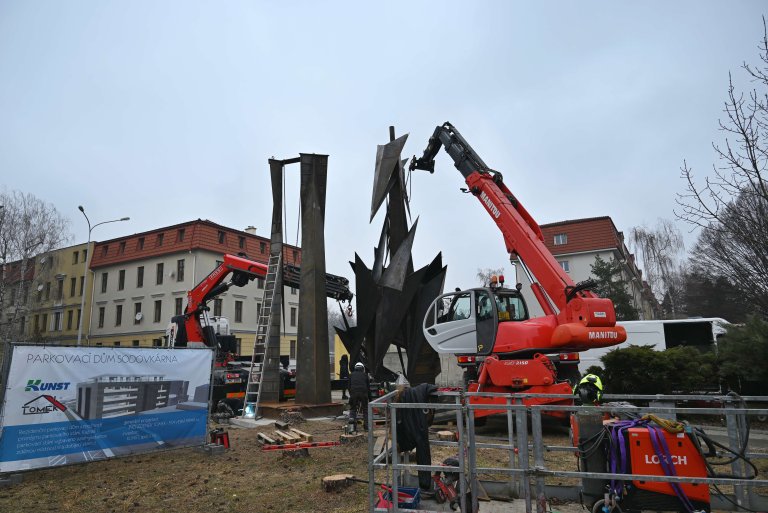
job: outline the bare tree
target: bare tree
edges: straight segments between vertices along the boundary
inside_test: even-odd
[[[0,193],[0,256],[2,267],[0,278],[0,339],[5,340],[23,335],[23,327],[17,323],[24,314],[28,299],[26,278],[34,265],[33,256],[51,251],[70,239],[68,229],[69,221],[60,214],[52,204],[46,203],[31,194],[15,191]]]
[[[498,268],[478,268],[476,276],[477,280],[480,282],[481,286],[486,287],[490,285],[491,277],[494,276],[501,276],[504,272],[504,267]]]
[[[646,280],[659,301],[663,299],[668,300],[670,305],[670,314],[673,319],[681,312],[677,300],[683,281],[683,254],[685,249],[682,235],[672,221],[667,219],[658,219],[656,226],[650,229],[644,226],[631,228],[629,243],[633,253],[640,257]]]
[[[768,146],[765,139],[768,135],[768,29],[763,18],[763,37],[759,47],[761,64],[757,67],[744,63],[741,67],[756,86],[747,93],[737,91],[729,74],[728,98],[725,104],[725,119],[720,121],[720,128],[726,135],[723,145],[713,144],[719,164],[714,166],[711,176],[705,177],[703,183],[696,181],[692,170],[685,161],[680,171],[686,183],[686,191],[678,195],[677,202],[680,208],[676,215],[694,226],[703,228],[692,254],[697,270],[709,276],[726,278],[732,284],[764,314],[768,315],[768,201]]]

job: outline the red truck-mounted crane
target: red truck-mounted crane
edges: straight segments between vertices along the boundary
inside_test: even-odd
[[[502,174],[488,167],[453,126],[448,122],[436,128],[421,158],[413,157],[409,170],[419,169],[434,172],[434,159],[441,147],[445,149],[466,181],[466,191],[477,198],[500,229],[512,261],[517,259],[531,282],[532,292],[545,313],[544,317],[530,318],[518,284],[516,290],[501,287],[480,288],[446,294],[437,298],[428,309],[423,325],[425,336],[436,352],[457,354],[461,360],[476,358],[479,363],[478,379],[469,383],[468,391],[571,394],[571,385],[558,377],[556,369],[549,355],[576,353],[593,348],[615,345],[627,339],[625,329],[617,325],[612,300],[598,297],[588,289],[595,284],[591,281],[575,284],[546,247],[540,227],[504,183]],[[567,401],[541,398],[526,401],[527,404],[562,403]],[[476,402],[505,404],[504,398],[482,400],[473,397]],[[476,417],[486,416],[502,410],[476,410]]]
[[[205,278],[187,293],[187,303],[183,313],[172,318],[168,331],[168,345],[176,347],[213,347],[220,343],[221,337],[217,337],[216,331],[208,320],[203,321],[209,308],[206,304],[233,286],[241,287],[256,278],[266,277],[268,264],[253,261],[244,256],[225,254],[221,263]],[[352,300],[347,278],[326,273],[326,295],[340,302]],[[287,263],[283,268],[283,285],[300,288],[300,268]],[[234,347],[221,347],[222,343],[219,348],[220,366],[224,366],[236,356]],[[230,275],[231,279],[225,281]]]
[[[183,314],[172,318],[169,344],[175,346],[200,347],[214,347],[216,343],[216,336],[212,329],[207,329],[210,323],[202,323],[201,319],[209,309],[207,303],[233,286],[241,287],[258,277],[266,277],[268,265],[230,254],[225,254],[221,263],[204,279],[187,293],[187,303]],[[230,281],[224,281],[231,273]]]

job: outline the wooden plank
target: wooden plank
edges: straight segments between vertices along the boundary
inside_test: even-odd
[[[290,433],[279,430],[275,430],[275,432],[280,438],[289,443],[293,443],[301,441],[299,437],[291,434]]]
[[[268,444],[275,444],[276,440],[270,437],[263,433],[258,433],[257,435],[257,439],[263,443]]]
[[[289,429],[290,425],[286,422],[280,420],[276,420],[275,423],[276,428],[283,430],[285,430]]]
[[[387,438],[383,436],[379,436],[376,440],[374,444],[373,454],[374,456],[378,456],[383,451],[386,439]]]
[[[297,436],[303,441],[308,442],[312,442],[313,440],[313,435],[307,433],[292,427],[288,432],[291,434],[295,434]]]

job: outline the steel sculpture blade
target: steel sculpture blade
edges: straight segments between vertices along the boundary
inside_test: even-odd
[[[418,217],[416,221],[408,232],[405,238],[397,250],[389,265],[383,273],[381,280],[379,281],[379,285],[400,291],[402,291],[411,258],[411,253],[418,221]]]
[[[389,192],[394,185],[396,180],[402,182],[402,176],[400,170],[401,153],[408,135],[406,134],[384,145],[378,145],[377,150],[370,218],[370,222],[374,217]]]

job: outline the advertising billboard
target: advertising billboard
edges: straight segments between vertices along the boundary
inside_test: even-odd
[[[0,425],[0,473],[82,462],[149,451],[204,444],[206,435],[212,351],[203,349],[153,349],[121,348],[14,346]]]

